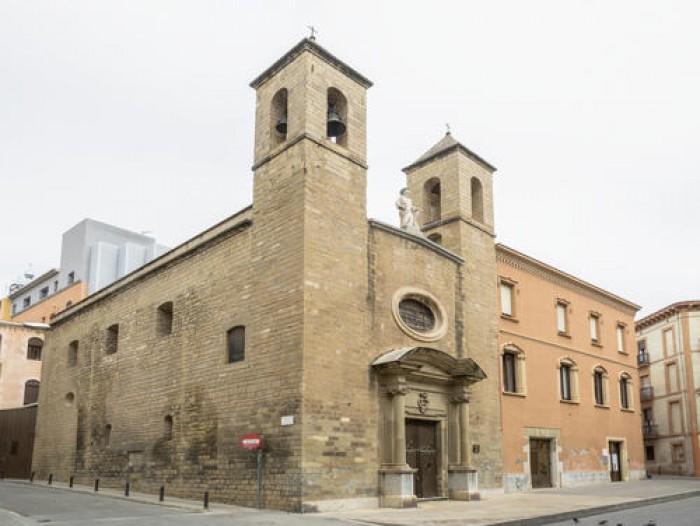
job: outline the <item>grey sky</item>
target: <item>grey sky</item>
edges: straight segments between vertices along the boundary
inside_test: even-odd
[[[59,264],[60,234],[86,216],[137,231],[150,230],[160,242],[174,246],[251,202],[254,93],[247,83],[307,34],[310,23],[319,28],[318,42],[375,82],[368,95],[369,216],[397,224],[393,202],[404,180],[401,170],[441,138],[449,121],[455,137],[498,168],[495,178],[497,240],[644,306],[643,314],[677,300],[699,298],[697,261],[700,257],[695,212],[700,202],[700,32],[700,4],[690,1],[433,1],[429,2],[231,1],[50,1],[0,0],[0,191],[3,226],[0,241],[0,291],[31,264],[37,274]]]

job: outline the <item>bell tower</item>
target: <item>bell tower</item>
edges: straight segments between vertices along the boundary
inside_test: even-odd
[[[496,267],[493,198],[493,175],[495,168],[455,139],[449,131],[444,137],[416,161],[404,169],[414,204],[423,210],[418,220],[421,231],[430,239],[464,258],[464,265],[461,271],[461,297],[458,304],[462,314],[463,335],[457,349],[458,355],[474,359],[486,373],[487,380],[474,385],[471,395],[474,406],[479,408],[480,417],[470,424],[470,442],[479,445],[480,454],[473,454],[473,461],[480,474],[480,483],[485,487],[493,487],[499,484],[499,476],[503,468],[493,459],[500,459],[499,369],[497,347],[497,331],[498,309],[496,291],[497,271]]]
[[[270,365],[264,384],[278,400],[283,415],[295,415],[294,424],[279,429],[272,419],[268,436],[277,436],[276,453],[289,452],[277,465],[287,479],[274,489],[297,503],[297,511],[305,510],[306,503],[327,498],[327,478],[341,474],[349,494],[368,495],[376,493],[376,459],[366,454],[374,469],[359,469],[355,458],[329,454],[329,447],[310,438],[325,433],[337,435],[332,450],[352,451],[359,439],[355,435],[332,432],[339,424],[339,414],[348,422],[363,422],[370,392],[355,387],[366,382],[366,369],[346,367],[348,362],[366,361],[368,331],[367,297],[368,251],[366,135],[366,92],[372,82],[310,39],[303,39],[250,84],[256,91],[256,110],[251,262],[255,269],[251,292],[256,298],[250,311],[256,327],[251,331],[250,348]]]

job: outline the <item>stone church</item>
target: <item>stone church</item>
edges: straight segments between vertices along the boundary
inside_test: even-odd
[[[250,83],[256,94],[253,204],[58,315],[47,338],[33,467],[36,477],[90,483],[118,487],[129,481],[134,490],[155,492],[164,484],[168,494],[199,499],[206,490],[214,500],[254,506],[257,498],[256,454],[241,447],[240,438],[249,432],[264,438],[263,506],[300,512],[361,505],[411,507],[421,498],[438,497],[466,500],[502,486],[497,337],[497,299],[492,186],[493,167],[448,134],[405,170],[408,191],[399,198],[403,229],[367,219],[366,91],[373,83],[311,39],[304,39]]]

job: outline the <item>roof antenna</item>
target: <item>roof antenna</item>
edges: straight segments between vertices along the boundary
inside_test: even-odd
[[[451,131],[450,124],[448,123],[445,124],[446,128],[446,135],[450,135],[451,133]]]
[[[309,38],[310,40],[314,41],[316,40],[316,36],[315,36],[318,31],[313,25],[311,25],[306,27],[310,30],[311,34]]]

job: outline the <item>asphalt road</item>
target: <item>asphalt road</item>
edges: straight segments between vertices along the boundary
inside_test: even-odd
[[[651,520],[654,526],[700,526],[700,497],[696,497],[658,504],[587,517],[580,517],[578,524],[571,520],[553,523],[549,526],[572,526],[576,524],[580,526],[594,526],[604,524],[608,526],[648,526]]]
[[[229,506],[213,507],[211,511],[193,510],[172,507],[165,505],[143,503],[98,494],[81,492],[42,485],[33,485],[0,481],[0,526],[58,525],[65,526],[129,526],[144,525],[153,526],[246,525],[274,526],[281,525],[338,526],[358,523],[310,515],[290,514],[282,512],[259,510]]]

